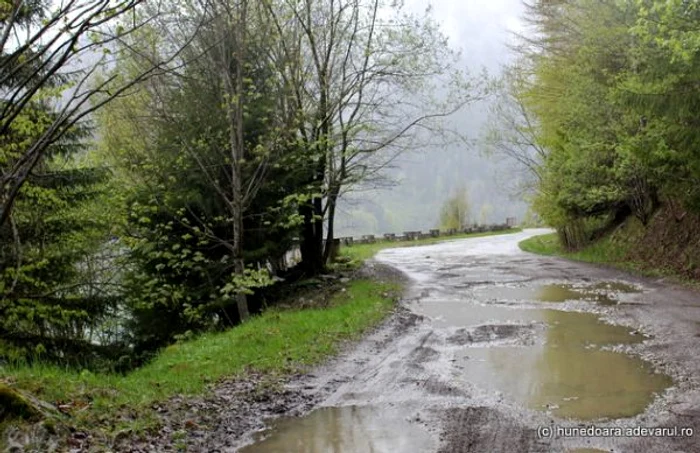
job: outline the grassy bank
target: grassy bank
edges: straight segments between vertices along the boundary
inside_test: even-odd
[[[381,250],[389,248],[407,247],[434,244],[451,240],[515,233],[523,231],[517,227],[507,230],[491,232],[458,234],[446,237],[429,238],[411,241],[393,241],[379,240],[372,244],[356,244],[349,247],[342,247],[340,253],[341,256],[356,262],[361,262],[372,257]]]
[[[650,277],[665,277],[675,282],[694,287],[700,286],[700,282],[689,278],[684,274],[680,273],[669,267],[652,262],[635,259],[633,238],[636,233],[630,233],[630,227],[620,229],[614,234],[605,237],[580,250],[574,251],[568,251],[560,243],[556,233],[549,234],[533,237],[520,242],[519,247],[525,251],[542,255],[557,256],[578,261],[606,265],[640,275]]]
[[[367,280],[357,280],[348,283],[344,291],[337,291],[323,307],[301,309],[271,309],[240,326],[221,333],[206,334],[194,340],[169,346],[149,364],[127,375],[94,374],[41,365],[0,368],[0,379],[14,387],[30,392],[41,399],[63,407],[73,415],[71,423],[112,432],[127,428],[138,429],[148,427],[154,423],[151,405],[177,395],[196,395],[205,392],[208,385],[226,377],[236,377],[252,371],[273,375],[296,372],[318,363],[336,352],[342,342],[356,337],[385,318],[394,306],[398,285]]]
[[[567,251],[560,243],[556,233],[549,234],[533,237],[520,242],[519,247],[525,251],[543,255],[548,255],[565,257],[570,259],[594,263],[601,263],[613,265],[619,267],[630,268],[634,268],[634,263],[625,259],[627,252],[627,248],[620,244],[613,241],[608,237],[596,242],[581,250],[575,251]]]

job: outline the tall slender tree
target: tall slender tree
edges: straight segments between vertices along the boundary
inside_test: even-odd
[[[149,2],[150,12],[143,21],[137,21],[132,13],[142,4],[146,4],[145,0],[72,0],[58,3],[35,1],[4,1],[0,13],[0,86],[3,90],[0,105],[0,136],[6,136],[22,121],[23,113],[37,101],[52,102],[55,113],[23,148],[5,156],[0,177],[0,226],[4,225],[9,218],[14,203],[23,185],[44,158],[47,150],[83,119],[137,82],[159,71],[161,62],[156,62],[131,79],[117,85],[114,76],[95,84],[94,74],[113,62],[110,46],[152,20],[159,14],[158,2]],[[66,83],[56,84],[59,79]]]
[[[325,268],[334,236],[334,222],[338,198],[355,184],[375,176],[403,150],[426,145],[419,132],[428,129],[437,136],[441,120],[478,96],[462,72],[455,69],[456,56],[429,16],[415,17],[404,12],[402,4],[378,0],[280,1],[266,0],[267,11],[276,26],[282,43],[277,66],[289,89],[290,105],[294,107],[298,135],[308,153],[307,200],[299,207],[302,218],[302,261],[308,275],[320,272]]]

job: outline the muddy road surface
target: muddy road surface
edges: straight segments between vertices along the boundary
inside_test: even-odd
[[[313,395],[318,403],[303,416],[270,420],[268,429],[243,438],[242,453],[311,452],[700,452],[700,294],[659,280],[638,278],[619,271],[521,252],[516,243],[546,230],[529,230],[517,234],[450,241],[436,245],[383,250],[375,260],[400,270],[410,278],[405,298],[396,315],[354,348],[311,375],[293,384],[294,390]]]

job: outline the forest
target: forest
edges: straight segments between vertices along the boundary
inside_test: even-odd
[[[528,31],[519,37],[518,61],[508,69],[502,85],[502,96],[493,110],[487,142],[492,151],[513,158],[530,174],[527,193],[534,209],[548,225],[556,228],[563,245],[574,250],[601,238],[631,217],[645,226],[662,207],[676,222],[696,216],[700,211],[700,157],[697,152],[700,141],[700,3],[693,1],[540,0],[527,5]]]
[[[529,439],[538,452],[543,444],[530,412],[516,412],[501,389],[484,399],[466,373],[488,363],[474,354],[491,346],[512,349],[515,368],[499,368],[487,384],[511,378],[519,389],[534,371],[533,388],[551,388],[545,378],[562,378],[565,391],[589,385],[588,372],[599,372],[606,392],[644,394],[641,408],[595,419],[611,421],[620,414],[668,426],[699,422],[694,412],[698,369],[690,358],[699,345],[697,293],[646,279],[636,260],[650,262],[654,275],[700,281],[700,2],[692,0],[525,0],[523,20],[485,20],[472,1],[461,13],[474,15],[464,31],[434,19],[432,8],[396,0],[0,0],[0,448],[52,451],[200,451],[254,441],[270,416],[299,415],[316,407],[335,410],[385,405],[384,418],[352,416],[348,425],[369,427],[359,441],[393,428],[396,438],[417,449],[410,434],[424,434],[453,452],[487,443],[482,451],[512,451]],[[449,36],[482,44],[503,22],[516,24],[505,68],[490,74],[466,62]],[[573,339],[591,325],[626,333],[581,349],[581,357],[616,357],[639,373],[640,392],[626,385],[627,369],[577,359],[554,338]],[[472,234],[472,223],[513,223],[512,209],[524,211],[523,199],[530,208],[521,226],[551,227],[556,231],[509,229]],[[531,407],[551,425],[560,402],[602,406],[598,387],[592,401],[574,394]],[[561,369],[584,378],[575,386],[562,374],[529,365],[523,350],[543,346],[560,352],[530,349],[533,357],[556,358]],[[562,299],[530,301],[542,317],[511,319],[521,303],[555,285],[565,293]],[[368,189],[389,186],[402,175],[421,182],[373,197]],[[492,326],[479,317],[488,304],[508,315]],[[398,228],[434,230],[403,241],[391,235]],[[339,236],[360,233],[364,238],[338,252]],[[595,268],[559,259],[587,253]],[[687,403],[674,418],[645,418],[644,406],[665,416]],[[588,286],[597,292],[572,300],[570,295]],[[491,176],[486,158],[501,172],[502,182]],[[510,190],[523,200],[510,203],[502,193]],[[561,311],[538,303],[566,302]],[[449,244],[435,229],[452,230]],[[495,11],[510,11],[514,3],[502,2]],[[663,379],[652,393],[648,382]]]
[[[400,3],[377,0],[182,0],[69,0],[64,2],[3,0],[0,4],[0,248],[0,363],[46,362],[104,371],[127,371],[144,363],[161,347],[202,333],[230,328],[268,305],[268,293],[284,283],[327,273],[331,258],[338,199],[360,182],[380,179],[385,166],[401,153],[448,135],[441,120],[481,96],[481,84],[456,64],[456,54],[429,15],[409,14]],[[301,253],[297,264],[285,258],[294,247]]]
[[[180,0],[3,1],[0,5],[0,341],[0,363],[43,361],[110,371],[132,370],[166,345],[204,332],[226,329],[265,309],[275,288],[297,279],[327,273],[333,252],[338,202],[359,185],[377,182],[399,154],[442,144],[459,134],[447,130],[442,120],[488,94],[495,95],[482,147],[517,161],[529,176],[523,191],[539,219],[556,229],[563,244],[573,250],[598,239],[632,216],[645,225],[662,206],[679,219],[700,213],[699,156],[700,4],[690,1],[540,0],[527,3],[528,31],[518,38],[517,59],[497,85],[469,74],[429,13],[413,15],[400,3],[381,0]],[[290,264],[287,253],[298,246],[301,261]]]

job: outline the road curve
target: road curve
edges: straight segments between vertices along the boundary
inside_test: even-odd
[[[375,261],[396,268],[411,278],[401,309],[387,324],[351,350],[316,373],[302,384],[310,392],[327,389],[323,399],[307,417],[279,421],[269,438],[242,451],[475,452],[582,452],[591,451],[700,452],[700,385],[700,298],[697,293],[657,279],[643,279],[621,271],[521,252],[516,243],[547,230],[527,230],[521,233],[449,241],[434,245],[383,250]],[[640,429],[679,427],[684,431],[658,431],[644,434]],[[583,434],[570,428],[598,429]]]

